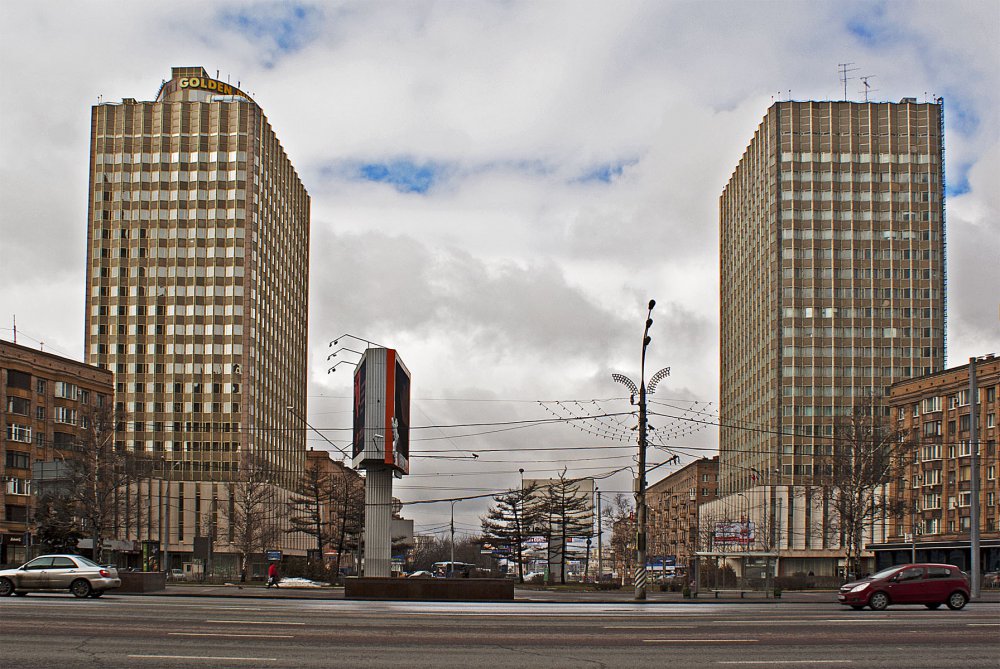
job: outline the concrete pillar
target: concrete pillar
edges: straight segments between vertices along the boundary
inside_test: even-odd
[[[390,467],[370,465],[366,470],[365,493],[366,507],[365,528],[364,567],[363,576],[368,577],[391,577],[391,513],[393,472]]]

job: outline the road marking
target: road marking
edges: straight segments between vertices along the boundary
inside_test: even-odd
[[[967,623],[967,626],[1000,626],[1000,623]]]
[[[813,660],[783,660],[779,661],[773,660],[755,660],[733,661],[718,661],[717,664],[728,665],[772,665],[777,663],[782,665],[795,664],[841,664],[852,663],[853,661],[849,659]]]
[[[128,655],[127,657],[134,659],[169,659],[190,660],[213,661],[238,661],[261,662],[272,662],[277,661],[277,658],[236,657],[224,656],[192,656],[170,655]]]
[[[307,623],[301,622],[273,621],[257,621],[235,620],[206,620],[205,623],[222,624],[236,624],[259,625],[304,625]]]
[[[696,625],[612,625],[608,626],[604,626],[604,629],[636,629],[634,630],[643,629],[695,629]]]
[[[294,638],[294,635],[252,634],[224,633],[208,633],[186,632],[169,632],[168,635],[177,636],[213,637],[240,638],[264,638],[268,639],[279,638]]]
[[[644,639],[643,643],[757,643],[759,639],[733,639],[680,638],[676,639]]]

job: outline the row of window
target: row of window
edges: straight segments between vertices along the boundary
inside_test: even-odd
[[[787,245],[782,248],[782,260],[789,260],[794,259],[805,260],[814,259],[831,260],[835,257],[840,260],[931,260],[933,252],[929,249],[918,250],[904,249],[900,250],[863,248],[865,249],[838,248],[835,253],[833,248],[792,247]],[[936,252],[933,256],[936,258]]]
[[[822,152],[782,152],[780,157],[782,162],[845,162],[849,163],[916,164],[936,164],[940,158],[936,154],[908,153],[844,153]]]
[[[802,181],[864,183],[923,183],[938,183],[938,177],[937,173],[899,171],[892,173],[885,171],[881,172],[840,170],[836,171],[826,170],[820,171],[799,170],[792,172],[782,172],[781,177],[782,181]]]
[[[927,268],[919,270],[912,270],[908,268],[839,268],[835,270],[831,267],[796,267],[794,268],[784,268],[781,275],[785,279],[831,279],[835,277],[841,279],[874,279],[897,280],[922,279],[924,280],[935,279],[940,275],[938,271]]]
[[[935,318],[938,310],[932,307],[919,308],[861,307],[783,307],[782,314],[784,318],[875,318],[894,319],[907,318],[930,319]],[[892,331],[899,328],[882,328],[882,337],[893,337]]]
[[[837,288],[823,287],[795,287],[787,286],[782,289],[782,296],[787,299],[804,299],[827,298],[864,300],[917,299],[936,299],[941,294],[938,289],[924,288],[920,289],[902,288],[841,287]]]
[[[144,153],[94,153],[95,164],[132,164],[168,162],[172,163],[205,162],[245,162],[248,154],[244,151],[212,151],[196,152]],[[227,134],[231,136],[238,135],[235,130]],[[213,132],[212,136],[218,136],[219,132]],[[208,133],[201,133],[207,137]]]
[[[909,211],[871,211],[870,209],[862,210],[835,211],[828,209],[796,208],[790,212],[782,212],[782,220],[790,217],[795,220],[808,221],[838,221],[851,222],[855,221],[902,222],[940,222],[940,213],[934,211],[913,212]],[[919,238],[923,239],[940,239],[936,232],[928,236],[926,232]],[[901,239],[904,237],[894,237],[894,239]],[[916,237],[909,237],[909,239],[916,239]],[[880,239],[876,235],[875,239]]]

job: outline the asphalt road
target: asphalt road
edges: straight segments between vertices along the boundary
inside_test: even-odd
[[[13,668],[52,667],[295,667],[475,668],[480,667],[582,668],[595,667],[907,667],[997,667],[1000,659],[1000,603],[978,603],[958,612],[898,606],[883,612],[857,612],[829,603],[795,604],[752,603],[706,604],[413,603],[132,596],[110,594],[99,600],[77,600],[63,594],[0,599],[0,666]]]

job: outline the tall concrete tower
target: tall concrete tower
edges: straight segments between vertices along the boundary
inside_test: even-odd
[[[945,356],[945,246],[943,100],[923,104],[907,97],[898,103],[780,102],[770,107],[720,197],[721,368],[720,495],[731,494],[756,484],[808,484],[813,474],[814,456],[828,454],[835,423],[847,416],[860,399],[885,397],[891,383],[943,369]]]

